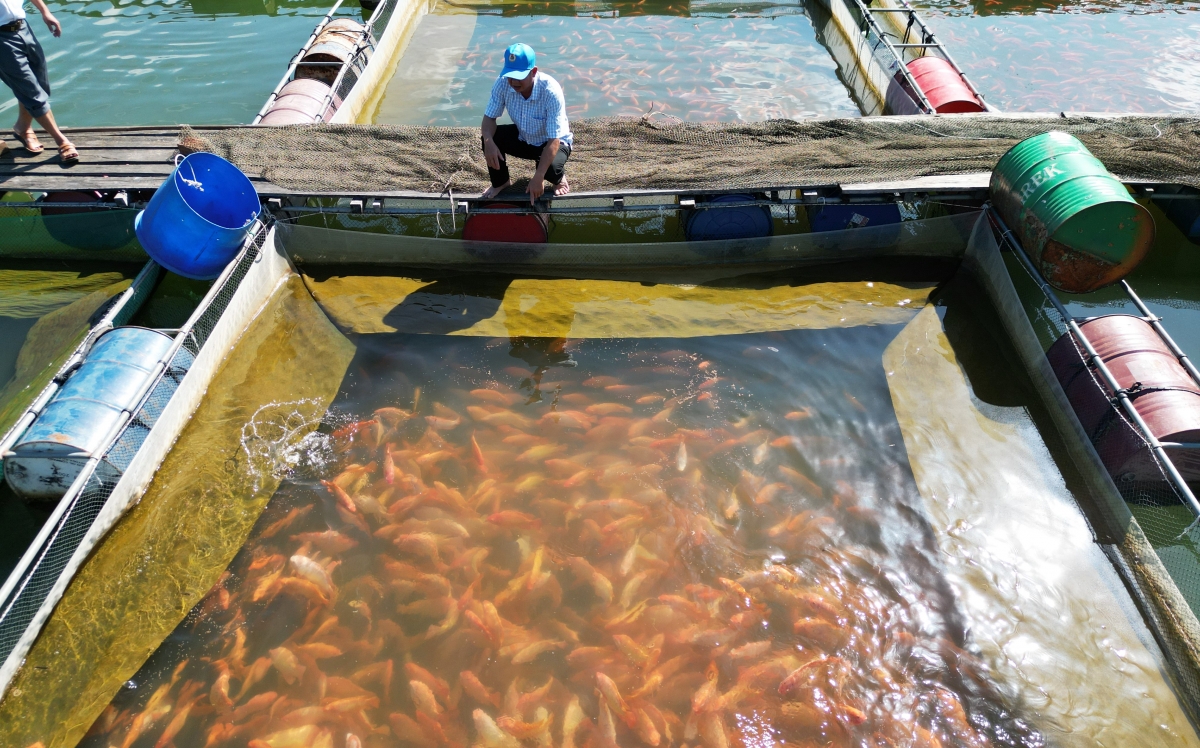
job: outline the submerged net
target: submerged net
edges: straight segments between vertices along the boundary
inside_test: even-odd
[[[106,305],[129,286],[131,274],[124,270],[112,272],[77,272],[5,268],[0,270],[0,412],[0,435],[8,430],[37,396],[79,344]]]
[[[1130,439],[1104,439],[1105,434],[1088,433],[1081,421],[1092,422],[1097,413],[1077,412],[1068,399],[1045,354],[1048,342],[1066,333],[1066,326],[1046,300],[1029,311],[1020,291],[1028,298],[1030,281],[1021,271],[1005,263],[988,223],[981,219],[967,248],[966,265],[980,279],[1059,433],[1069,456],[1087,486],[1089,502],[1080,502],[1097,540],[1118,571],[1165,656],[1167,669],[1192,720],[1200,718],[1200,624],[1195,613],[1200,587],[1200,569],[1195,552],[1196,531],[1190,512],[1158,463],[1123,414],[1103,397],[1096,407],[1108,408],[1104,429],[1125,431]],[[1130,442],[1140,445],[1141,455],[1148,464],[1138,481],[1110,475],[1108,465],[1120,463]]]
[[[1051,130],[1063,130],[1079,138],[1114,174],[1124,179],[1200,186],[1200,171],[1191,155],[1200,150],[1200,117],[1163,115],[1104,117],[954,115],[793,121],[781,120],[744,124],[693,124],[659,117],[586,119],[572,123],[575,145],[567,171],[575,191],[635,189],[741,189],[893,180],[987,171],[1017,141]],[[319,125],[272,128],[248,127],[201,131],[184,126],[180,134],[181,151],[205,150],[224,156],[245,172],[292,191],[349,192],[407,190],[423,192],[479,191],[489,186],[477,128],[363,125]],[[517,166],[514,178],[527,171]]]

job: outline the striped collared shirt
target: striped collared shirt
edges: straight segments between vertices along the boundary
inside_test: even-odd
[[[557,138],[568,147],[572,147],[572,138],[565,110],[565,100],[561,86],[554,78],[539,71],[536,75],[533,90],[529,98],[525,99],[520,93],[513,89],[506,78],[499,77],[493,87],[490,98],[485,110],[485,116],[495,119],[501,116],[506,109],[518,129],[520,140],[534,146],[540,146],[550,139]]]

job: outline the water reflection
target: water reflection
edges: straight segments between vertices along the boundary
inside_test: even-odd
[[[251,121],[293,56],[331,4],[325,0],[140,0],[130,3],[107,0],[61,3],[52,8],[65,29],[61,38],[53,38],[34,16],[34,28],[48,56],[56,117],[67,126],[235,123]],[[15,110],[15,99],[6,96],[0,100],[0,112]],[[362,13],[355,3],[347,3],[341,13],[356,16]]]
[[[1200,106],[1195,83],[1200,77],[1200,58],[1193,52],[1199,5],[1193,1],[1085,0],[1078,2],[1043,2],[1039,0],[925,0],[916,4],[927,11],[932,27],[989,102],[1006,111],[1051,112],[1145,112],[1194,111]]]
[[[373,120],[380,123],[452,125],[476,125],[500,67],[496,54],[515,38],[532,45],[539,55],[539,67],[563,83],[570,118],[643,114],[650,111],[693,121],[746,121],[813,116],[855,116],[859,113],[799,3],[760,3],[744,6],[727,3],[654,4],[562,3],[507,5],[471,5],[456,1],[439,3],[433,14],[422,19]]]

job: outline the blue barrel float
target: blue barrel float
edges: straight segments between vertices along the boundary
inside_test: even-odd
[[[772,236],[773,230],[773,220],[769,207],[762,205],[741,205],[733,207],[696,209],[688,212],[685,221],[685,236],[688,241],[732,240]],[[723,194],[704,201],[708,205],[726,203],[753,203],[758,198],[752,194]]]
[[[152,259],[171,272],[191,279],[206,280],[216,278],[241,249],[261,210],[259,198],[250,181],[236,166],[214,154],[199,152],[184,157],[135,220],[135,231],[140,242]]]
[[[83,361],[9,453],[5,454],[3,464],[5,477],[13,491],[24,499],[34,501],[55,501],[63,496],[87,461],[107,446],[106,437],[113,435],[125,411],[132,412],[144,387],[172,349],[173,337],[156,330],[137,327],[120,327],[107,332],[97,340]],[[181,350],[182,356],[176,356],[173,367],[190,369],[191,359],[185,348]]]

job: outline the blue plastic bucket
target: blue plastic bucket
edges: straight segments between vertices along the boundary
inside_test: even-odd
[[[156,192],[146,208],[135,218],[135,231],[140,242],[152,259],[171,272],[191,279],[206,280],[215,278],[237,254],[252,228],[261,208],[258,196],[248,178],[230,162],[212,153],[192,153],[181,160],[171,175]]]

